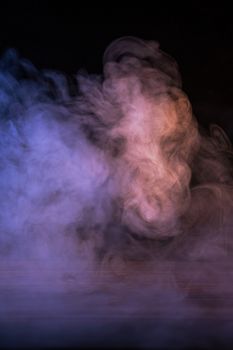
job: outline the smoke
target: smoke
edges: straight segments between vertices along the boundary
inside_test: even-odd
[[[71,84],[61,73],[37,70],[30,62],[20,58],[14,50],[8,51],[0,61],[0,251],[3,296],[6,286],[10,285],[13,293],[10,300],[16,311],[20,304],[14,301],[15,295],[24,295],[22,306],[38,318],[47,314],[40,301],[27,300],[28,293],[47,293],[48,304],[54,292],[74,291],[72,306],[82,316],[87,310],[94,315],[102,313],[110,319],[110,324],[77,320],[60,325],[63,329],[62,339],[51,330],[49,337],[61,345],[85,344],[90,345],[114,344],[122,328],[129,327],[128,336],[121,335],[118,345],[158,346],[172,346],[174,342],[185,347],[195,340],[195,345],[211,346],[216,333],[209,331],[209,323],[225,317],[232,286],[232,240],[231,236],[232,218],[232,151],[230,142],[225,133],[216,125],[212,125],[209,131],[203,131],[197,124],[188,98],[182,90],[181,80],[176,62],[162,51],[157,43],[126,36],[109,45],[104,55],[103,76],[93,76],[80,71]],[[4,313],[0,319],[6,339],[4,345],[12,344],[8,335],[9,303],[3,297]],[[218,341],[224,346],[231,339],[228,323],[219,333]],[[56,317],[63,317],[58,299],[52,309]],[[93,333],[94,344],[85,340],[88,332]],[[42,327],[44,333],[47,328],[37,322],[33,334]],[[63,300],[64,308],[71,315],[70,305]],[[143,327],[140,323],[142,317],[148,318]],[[113,319],[117,312],[122,321]],[[202,335],[201,319],[206,330]],[[209,307],[208,300],[215,300]],[[126,313],[129,320],[123,322]]]

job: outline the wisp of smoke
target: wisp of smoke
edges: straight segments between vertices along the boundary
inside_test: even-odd
[[[194,345],[212,346],[216,335],[197,326],[201,321],[216,322],[217,317],[230,318],[230,300],[232,288],[232,245],[233,173],[231,144],[225,133],[217,125],[211,125],[209,131],[202,130],[197,123],[187,96],[182,90],[181,80],[176,62],[161,50],[156,42],[146,41],[131,37],[115,40],[104,53],[102,77],[79,72],[71,85],[61,73],[37,70],[30,62],[20,58],[14,50],[8,51],[0,62],[0,255],[2,280],[0,292],[2,312],[0,319],[3,345],[13,345],[7,332],[18,324],[8,325],[10,308],[4,296],[9,285],[13,294],[10,303],[19,308],[14,295],[27,295],[34,288],[48,293],[74,291],[72,306],[77,314],[89,313],[107,315],[110,325],[108,329],[104,320],[99,324],[89,320],[83,323],[78,319],[69,324],[61,339],[51,331],[50,337],[58,345],[94,345],[113,344],[117,338],[120,345],[155,346],[190,345],[190,338]],[[43,303],[25,298],[21,305],[39,317]],[[224,346],[232,339],[229,323],[222,323],[218,341]],[[55,315],[62,315],[58,300],[54,310]],[[86,340],[87,332],[93,334],[93,342]],[[128,328],[128,336],[122,335],[121,328]],[[209,299],[214,300],[212,305],[207,304]],[[121,321],[116,321],[116,315],[120,315]],[[64,302],[67,312],[72,312]],[[141,318],[148,319],[141,325]],[[192,322],[189,329],[186,322]],[[42,327],[36,323],[35,329]],[[127,316],[127,321],[121,319]]]

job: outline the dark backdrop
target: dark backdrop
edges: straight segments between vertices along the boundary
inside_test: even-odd
[[[75,1],[51,2],[47,1],[9,2],[0,7],[0,53],[2,54],[8,47],[15,47],[21,55],[29,59],[39,68],[50,68],[63,71],[68,74],[72,74],[82,67],[93,73],[101,72],[101,61],[104,50],[111,41],[120,36],[127,35],[134,35],[146,39],[159,41],[162,49],[174,57],[179,64],[183,79],[183,86],[191,101],[197,118],[205,127],[211,122],[215,122],[222,126],[233,140],[233,105],[232,96],[233,74],[233,22],[231,8],[223,3],[190,1],[187,5],[182,5],[183,1],[177,2],[165,1],[161,3],[154,1],[149,7],[143,2],[131,6],[109,1],[109,5],[100,5]]]

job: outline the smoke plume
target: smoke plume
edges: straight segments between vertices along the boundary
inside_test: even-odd
[[[232,341],[230,322],[223,321],[230,315],[232,284],[232,264],[233,154],[229,137],[216,125],[211,125],[209,130],[204,130],[198,125],[187,96],[182,90],[181,79],[176,62],[161,50],[156,42],[146,41],[131,37],[117,39],[108,47],[103,57],[103,74],[99,76],[80,72],[71,83],[61,72],[40,71],[13,50],[6,52],[0,62],[0,255],[2,280],[0,294],[3,311],[0,321],[3,345],[16,345],[10,338],[11,330],[20,327],[17,323],[8,322],[11,308],[17,311],[20,305],[37,318],[32,334],[41,328],[51,343],[36,343],[36,336],[28,343],[39,345],[114,345],[117,338],[120,345],[144,347],[151,346],[159,348],[176,344],[185,347],[190,345],[211,347],[216,339],[222,347]],[[62,318],[62,304],[69,315],[76,310],[72,321],[57,326],[64,330],[62,336],[54,333],[51,320],[50,331],[37,320],[47,316],[43,305],[51,301],[53,293],[64,293],[64,300],[57,299],[50,311]],[[80,321],[87,312],[93,315],[105,315],[109,321],[96,322],[92,319]],[[26,297],[32,293],[37,296],[39,292],[49,296],[42,302]],[[26,344],[25,326],[21,324],[21,344]],[[7,287],[11,286],[11,301],[4,299]],[[65,301],[70,292],[73,306]],[[15,295],[24,295],[21,301],[15,301]],[[93,343],[88,338],[89,333],[93,335]],[[127,336],[120,331],[128,328]],[[147,319],[142,326],[141,319]],[[221,328],[217,323],[221,318]]]

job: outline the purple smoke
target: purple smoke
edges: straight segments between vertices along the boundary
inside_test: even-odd
[[[198,125],[187,97],[181,88],[181,80],[176,62],[160,50],[158,43],[127,37],[113,42],[104,54],[103,76],[93,76],[83,73],[77,75],[73,87],[61,73],[37,70],[30,62],[20,58],[12,49],[0,60],[0,255],[2,280],[0,294],[2,337],[2,345],[16,346],[9,334],[20,327],[19,342],[27,345],[24,320],[17,323],[16,313],[22,309],[36,320],[29,343],[43,346],[104,345],[113,345],[117,338],[120,345],[154,346],[189,346],[193,341],[195,346],[212,346],[215,338],[224,346],[231,341],[230,322],[221,321],[232,317],[229,310],[232,291],[232,220],[233,198],[232,149],[228,136],[216,125],[212,125],[209,131],[203,131]],[[40,320],[47,317],[48,310],[61,321],[51,321],[48,326]],[[47,343],[37,339],[37,331],[47,335]],[[128,336],[121,334],[121,328],[128,329]],[[64,312],[69,315],[69,321],[63,321]],[[54,331],[54,327],[64,329],[61,333]],[[93,343],[87,338],[90,332],[93,336]],[[41,295],[46,296],[43,302],[39,300]],[[214,323],[213,332],[208,326]],[[220,318],[222,327],[217,326]],[[86,320],[85,314],[92,315]],[[6,299],[7,289],[10,296]],[[141,319],[147,320],[141,325]]]

